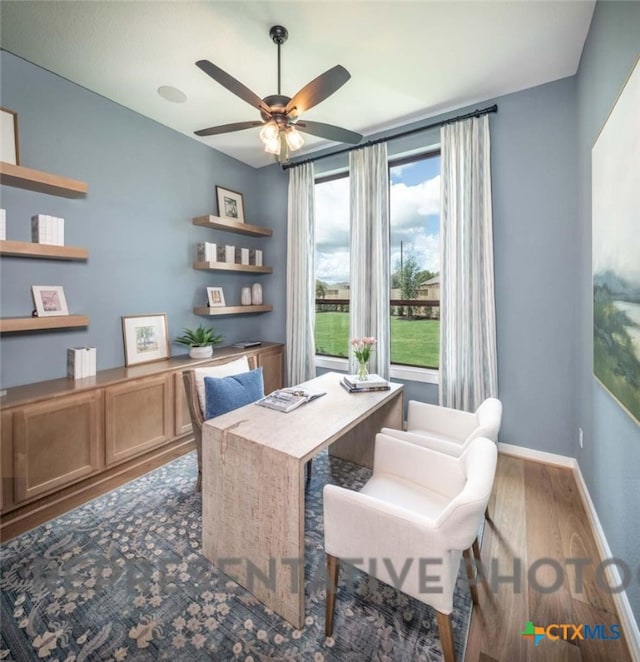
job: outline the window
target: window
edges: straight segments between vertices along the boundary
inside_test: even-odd
[[[440,187],[440,152],[432,152],[389,162],[390,200],[390,294],[391,364],[437,368],[439,359]],[[349,357],[349,180],[348,173],[317,179],[315,188],[316,280],[316,354],[337,357]]]

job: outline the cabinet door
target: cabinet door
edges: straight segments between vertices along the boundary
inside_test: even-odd
[[[110,387],[105,390],[105,409],[106,465],[110,466],[155,448],[171,440],[174,436],[174,428],[173,375],[169,373],[161,375],[127,382]]]
[[[282,347],[277,347],[258,352],[258,366],[263,366],[264,390],[267,394],[284,386],[284,352]]]
[[[14,457],[14,498],[17,503],[48,493],[98,472],[102,467],[102,391],[91,391],[87,393],[54,399],[14,410],[14,437],[13,441]]]
[[[0,509],[3,511],[13,504],[13,411],[2,411],[0,421]]]
[[[183,372],[179,371],[174,374],[175,415],[175,435],[178,436],[191,433],[192,429],[191,419],[185,389],[182,373]]]

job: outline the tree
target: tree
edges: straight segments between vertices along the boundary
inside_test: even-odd
[[[327,284],[320,280],[316,280],[316,299],[324,299],[326,295],[327,291]]]
[[[400,289],[402,299],[413,299],[417,298],[419,286],[428,279],[427,275],[432,273],[425,270],[421,270],[415,254],[411,253],[404,259],[402,264],[397,260],[394,273],[391,276],[391,282],[392,286]],[[408,305],[408,316],[410,320],[413,316],[413,307]]]

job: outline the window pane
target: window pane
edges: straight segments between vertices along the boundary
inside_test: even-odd
[[[390,186],[391,314],[391,363],[438,368],[439,363],[440,269],[440,156],[437,154],[390,166]],[[393,305],[398,301],[403,301],[401,305]]]
[[[316,354],[348,357],[349,311],[348,304],[350,271],[349,256],[349,179],[346,175],[339,178],[319,182],[315,184],[316,299],[324,302],[316,305],[315,334]]]

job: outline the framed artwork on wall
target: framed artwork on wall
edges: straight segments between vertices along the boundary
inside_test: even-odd
[[[128,316],[122,316],[122,323],[124,343],[125,365],[128,366],[162,360],[170,357],[169,350],[167,315],[163,314],[155,314]]]
[[[0,161],[19,166],[18,126],[18,116],[16,112],[0,106],[0,146],[1,150],[0,157]]]
[[[243,198],[243,194],[216,185],[217,200],[218,204],[218,216],[234,220],[238,222],[245,222]]]
[[[640,57],[635,64],[592,148],[592,228],[593,318],[593,368],[595,377],[633,419],[640,425],[640,188],[638,184],[638,165],[640,161],[640,123],[637,118],[640,105]]]
[[[63,288],[62,286],[52,286],[32,285],[32,294],[36,310],[37,317],[56,316],[65,316],[69,314]]]
[[[208,305],[210,307],[225,307],[225,300],[223,290],[221,287],[207,287]]]

